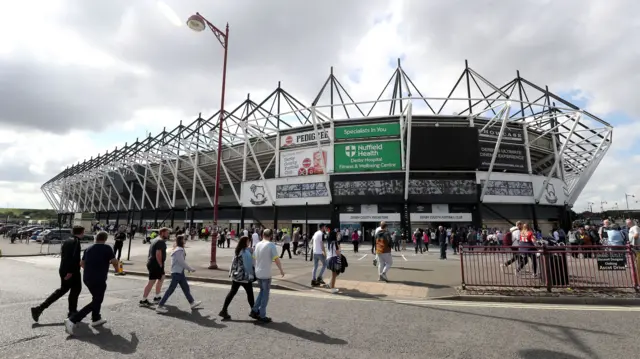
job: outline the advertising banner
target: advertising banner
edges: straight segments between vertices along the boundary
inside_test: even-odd
[[[332,152],[329,146],[323,146],[319,151],[317,147],[312,147],[288,151],[280,151],[280,177],[303,176],[325,174],[333,169],[333,159]]]
[[[294,177],[242,182],[241,200],[244,207],[260,207],[273,205],[272,198],[278,206],[296,205],[305,205],[306,202],[310,205],[329,204],[330,202],[329,192],[326,183],[327,179],[325,175],[315,175],[317,176]]]
[[[526,172],[528,173],[526,161],[526,152],[523,145],[518,145],[501,143],[499,150],[493,169],[495,171]],[[480,170],[488,170],[490,166],[495,147],[495,142],[488,142],[480,141]]]
[[[524,143],[523,134],[522,128],[505,127],[502,138],[502,142],[519,143]],[[479,134],[480,140],[486,140],[496,142],[499,136],[501,126],[494,126],[483,130],[479,128]]]
[[[320,141],[325,143],[330,141],[331,134],[329,129],[323,129],[319,127],[317,132],[314,130],[291,134],[281,134],[280,139],[280,147],[288,147],[300,145],[311,144],[316,144],[317,140],[316,139],[319,132],[320,136]]]
[[[545,185],[546,177],[542,176],[524,174],[504,173],[492,173],[483,201],[486,203],[528,203],[533,204],[542,191],[539,203],[545,205],[563,206],[569,199],[570,194],[567,186],[560,178],[551,178],[549,182]],[[484,185],[488,172],[476,172],[477,182]]]
[[[334,144],[334,150],[335,154],[334,173],[375,171],[384,171],[401,170],[401,146],[400,141],[385,141],[383,142],[367,142],[340,144]]]
[[[370,138],[389,136],[400,136],[400,124],[397,122],[393,123],[368,124],[339,127],[335,127],[335,139],[347,139]]]

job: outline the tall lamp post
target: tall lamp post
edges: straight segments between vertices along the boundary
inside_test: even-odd
[[[224,32],[219,29],[197,12],[196,14],[189,17],[187,24],[189,28],[197,32],[202,32],[208,27],[217,38],[224,50],[223,71],[222,80],[221,101],[219,115],[219,121],[218,125],[219,129],[216,170],[214,200],[214,219],[213,224],[217,233],[219,197],[221,158],[223,129],[226,80],[228,47],[229,31],[229,27],[228,22]],[[211,253],[209,269],[217,269],[216,257],[217,241],[212,237],[211,248]]]
[[[589,210],[592,214],[593,212],[592,205],[596,203],[590,202],[588,202]]]
[[[626,203],[627,211],[629,211],[629,206],[628,197],[636,198],[635,197],[635,195],[631,194],[632,195],[628,194],[625,193],[625,197]]]
[[[606,201],[602,201],[600,202],[601,206],[601,212],[604,213],[604,209],[603,205],[608,203]]]

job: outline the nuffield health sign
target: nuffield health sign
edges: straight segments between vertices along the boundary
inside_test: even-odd
[[[383,142],[367,142],[336,144],[334,146],[334,173],[347,172],[384,171],[402,170],[401,159],[401,146],[400,141],[385,141]]]

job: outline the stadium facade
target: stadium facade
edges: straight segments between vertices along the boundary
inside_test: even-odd
[[[467,65],[447,96],[429,97],[419,90],[399,64],[378,98],[355,102],[332,72],[310,105],[306,105],[279,86],[259,104],[249,98],[225,115],[220,186],[215,188],[218,113],[142,139],[69,167],[41,186],[45,196],[64,222],[78,213],[94,213],[99,221],[173,226],[212,224],[214,193],[220,190],[219,221],[221,227],[244,228],[254,225],[283,228],[327,222],[335,226],[370,227],[382,219],[403,230],[439,224],[509,228],[517,219],[526,221],[546,231],[553,223],[570,224],[569,211],[612,143],[612,128],[609,124],[517,74],[514,79],[501,86],[494,85]]]

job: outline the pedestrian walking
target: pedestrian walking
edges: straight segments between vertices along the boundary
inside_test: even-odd
[[[69,291],[68,302],[68,313],[67,318],[71,316],[77,312],[78,298],[82,288],[82,282],[80,270],[81,254],[81,249],[80,240],[84,235],[84,227],[80,226],[73,226],[72,231],[73,237],[65,240],[61,247],[61,251],[59,271],[61,282],[60,288],[55,291],[40,305],[31,308],[32,319],[37,323],[43,311],[49,307]]]
[[[519,257],[520,261],[519,265],[516,269],[516,274],[520,272],[528,262],[531,258],[532,267],[534,276],[538,276],[537,267],[538,269],[537,255],[537,249],[535,245],[536,240],[533,233],[530,229],[528,224],[524,223],[520,232],[519,247],[520,256]]]
[[[125,232],[121,230],[115,236],[115,241],[113,250],[116,257],[118,261],[120,260],[124,243],[126,239],[126,233],[124,233]]]
[[[392,236],[392,243],[395,251],[400,251],[400,237],[397,231],[393,231]]]
[[[108,232],[100,231],[95,238],[95,243],[86,249],[81,260],[80,265],[84,270],[84,283],[90,292],[92,297],[91,301],[78,312],[72,315],[64,321],[65,329],[69,335],[74,335],[73,331],[76,324],[81,322],[90,312],[92,316],[91,323],[92,328],[106,324],[106,320],[102,318],[100,311],[106,290],[109,266],[111,264],[117,274],[118,265],[118,261],[115,257],[114,252],[110,246],[106,244],[108,237]]]
[[[160,295],[165,275],[164,270],[165,266],[167,245],[166,244],[169,234],[168,228],[162,228],[159,232],[159,237],[155,239],[151,242],[148,254],[147,267],[149,275],[149,280],[143,291],[143,299],[139,302],[140,306],[150,306],[152,302],[149,302],[148,297],[155,283],[155,295],[153,299],[154,302],[158,302],[162,299]]]
[[[358,253],[360,239],[358,235],[358,231],[356,231],[354,230],[351,236],[352,236],[351,238],[353,246],[354,253]]]
[[[293,236],[293,251],[294,255],[298,255],[298,248],[300,237],[300,233],[298,228],[297,227],[294,231]]]
[[[340,250],[340,246],[339,242],[336,237],[330,236],[327,246],[327,268],[332,273],[329,287],[331,288],[331,293],[335,294],[339,292],[339,289],[335,286],[337,277],[340,273],[344,272],[345,261]]]
[[[387,226],[386,222],[381,222],[380,226],[380,230],[376,234],[376,252],[378,260],[378,266],[379,280],[382,281],[388,282],[387,274],[392,264],[391,243],[390,235],[387,230]]]
[[[429,232],[428,230],[424,230],[423,236],[423,240],[426,253],[427,252],[429,251],[429,243],[430,239],[429,236]]]
[[[189,285],[185,275],[185,270],[191,273],[195,272],[195,269],[190,266],[186,261],[186,253],[184,248],[185,242],[185,237],[181,235],[176,238],[171,256],[172,261],[171,268],[171,281],[169,286],[156,308],[156,312],[161,313],[165,313],[169,310],[164,306],[166,302],[173,293],[178,285],[179,285],[190,305],[191,309],[196,309],[201,303],[200,301],[196,301],[191,294]]]
[[[439,226],[436,236],[438,237],[438,243],[440,247],[440,258],[441,260],[445,260],[447,259],[446,255],[447,247],[447,233],[444,229],[443,226]]]
[[[231,266],[229,275],[232,280],[231,288],[225,299],[222,309],[218,315],[225,320],[229,320],[232,318],[228,313],[228,308],[231,302],[237,293],[240,287],[243,287],[246,293],[250,309],[249,315],[257,319],[257,316],[254,315],[253,308],[255,304],[252,283],[255,279],[253,268],[253,258],[249,244],[249,238],[243,235],[239,240],[235,252],[235,256]]]
[[[415,246],[415,254],[418,254],[419,251],[421,255],[422,253],[423,255],[422,242],[422,231],[419,227],[414,233],[412,238],[414,242]]]
[[[282,252],[280,256],[280,258],[283,258],[285,251],[288,252],[289,257],[291,260],[292,256],[290,246],[291,238],[288,232],[283,232],[282,238],[283,244],[282,248]]]
[[[256,245],[254,251],[253,255],[255,259],[255,274],[260,290],[252,310],[251,317],[258,320],[259,323],[269,323],[273,320],[268,317],[266,311],[269,299],[272,276],[271,264],[274,260],[283,278],[285,274],[277,252],[275,244],[271,242],[273,238],[273,231],[266,228],[263,232],[263,240]]]
[[[313,265],[311,286],[315,286],[327,284],[323,281],[322,276],[326,268],[326,252],[323,241],[325,226],[323,223],[318,226],[318,231],[315,232],[312,238],[313,254]],[[319,263],[323,263],[319,273],[317,272]]]

